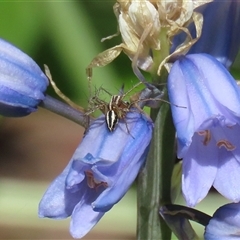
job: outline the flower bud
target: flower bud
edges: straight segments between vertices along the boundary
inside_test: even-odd
[[[11,117],[20,117],[25,116],[36,110],[39,103],[45,98],[44,93],[48,85],[48,80],[37,64],[27,55],[17,48],[4,40],[0,39],[0,114],[4,116]]]

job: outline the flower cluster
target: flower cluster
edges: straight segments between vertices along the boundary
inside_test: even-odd
[[[162,65],[169,59],[173,63],[168,67],[169,73],[167,85],[174,123],[177,132],[178,146],[178,157],[183,159],[182,190],[188,206],[194,206],[206,196],[209,190],[213,186],[225,197],[235,202],[240,202],[240,189],[238,185],[240,176],[239,171],[240,157],[239,152],[238,133],[240,125],[240,92],[236,82],[226,69],[232,64],[240,45],[240,36],[239,31],[234,31],[240,24],[239,9],[239,2],[233,1],[216,1],[190,10],[190,3],[183,1],[181,7],[179,2],[162,2],[144,1],[136,3],[135,1],[119,2],[115,6],[123,43],[111,49],[117,51],[117,55],[106,59],[104,54],[110,53],[109,49],[95,58],[103,65],[114,59],[122,49],[129,57],[135,65],[146,71],[152,72],[158,65]],[[169,31],[167,36],[173,39],[173,44],[169,55],[160,63],[156,57],[156,52],[162,49],[160,36],[165,26]],[[216,27],[216,22],[223,19],[221,27]],[[214,39],[209,42],[209,36],[214,32]],[[188,10],[178,12],[179,9],[183,10],[183,5]],[[177,36],[178,30],[182,30],[181,34]],[[211,18],[216,11],[215,18]],[[191,25],[185,27],[192,20]]]
[[[123,50],[131,60],[134,72],[140,69],[150,72],[153,76],[160,75],[161,66],[165,65],[169,73],[167,87],[178,146],[177,156],[183,160],[182,191],[188,206],[194,206],[206,196],[212,186],[225,197],[236,203],[240,201],[240,147],[238,137],[240,133],[240,89],[228,70],[235,58],[240,46],[240,31],[233,31],[240,25],[240,2],[232,1],[215,1],[177,0],[172,1],[132,0],[124,1],[118,0],[113,9],[118,21],[122,43],[101,53],[89,64],[88,68],[106,65],[117,57]],[[106,116],[101,116],[91,123],[68,165],[48,188],[39,205],[39,216],[57,219],[72,217],[70,231],[73,237],[80,238],[87,234],[108,210],[123,197],[144,165],[148,153],[153,130],[153,121],[139,109],[127,108],[116,126],[117,117],[113,118],[114,110],[119,110],[125,102],[119,102],[119,96],[115,97],[116,105],[110,105]],[[13,117],[24,116],[36,110],[40,102],[45,100],[45,92],[48,85],[48,79],[33,60],[25,54],[4,40],[0,40],[0,114]],[[227,239],[228,235],[239,236],[239,203],[225,206],[216,211],[206,228],[205,239]],[[150,83],[145,83],[146,87],[142,94],[138,94],[136,102],[145,101],[143,105],[151,105],[153,98],[146,98],[149,92],[159,94],[157,87]],[[181,233],[182,222],[187,230],[191,227],[183,216],[172,220],[172,215],[169,220],[173,229]],[[221,18],[225,21],[220,28],[216,28],[216,22]],[[115,127],[107,129],[106,120]],[[209,42],[208,37],[214,31],[214,38]],[[52,79],[49,71],[48,78]]]

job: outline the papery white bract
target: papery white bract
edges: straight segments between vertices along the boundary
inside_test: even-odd
[[[160,0],[156,1],[148,0],[118,0],[114,6],[114,11],[118,21],[118,26],[123,42],[97,55],[88,66],[88,68],[103,66],[107,65],[112,61],[123,51],[131,60],[135,74],[139,77],[135,68],[138,67],[145,71],[150,72],[156,70],[162,61],[164,59],[168,56],[171,43],[169,40],[179,32],[185,30],[185,25],[189,22],[193,21],[196,27],[197,32],[201,33],[202,23],[201,14],[196,13],[195,9],[199,6],[203,5],[212,1],[213,0],[204,0],[200,1],[188,0],[181,1],[177,0],[171,1]],[[193,43],[193,39],[189,39],[186,44],[187,50]],[[178,52],[178,54],[186,51],[185,47],[184,49]],[[106,38],[111,38],[111,36]]]

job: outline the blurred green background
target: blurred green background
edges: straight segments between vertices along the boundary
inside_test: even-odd
[[[25,118],[19,119],[11,119],[5,118],[1,120],[0,148],[0,239],[71,239],[68,230],[69,221],[58,221],[37,219],[37,205],[47,186],[64,168],[80,141],[84,130],[74,123],[46,111],[41,110]],[[0,37],[12,43],[33,58],[43,70],[43,64],[48,64],[54,80],[63,93],[79,104],[86,107],[89,94],[88,85],[85,69],[92,59],[99,53],[121,42],[120,37],[100,43],[101,39],[117,32],[117,22],[113,13],[112,8],[115,1],[98,1],[0,1]],[[136,215],[136,195],[133,188],[122,201],[107,214],[100,223],[86,238],[90,239],[135,239]],[[114,62],[103,68],[94,69],[92,86],[102,86],[112,93],[117,93],[124,82],[127,89],[131,87],[137,80],[131,69],[131,61],[122,53]],[[206,200],[201,203],[199,208],[204,209],[210,214],[214,212],[216,208],[226,201],[218,196],[213,194]],[[234,76],[240,80],[239,63],[239,57],[233,68]],[[48,94],[56,97],[55,93],[49,87]]]
[[[88,94],[87,81],[85,69],[92,59],[100,52],[121,42],[121,38],[119,37],[100,43],[101,39],[117,32],[117,23],[112,8],[115,1],[37,1],[27,2],[17,1],[11,2],[7,1],[3,2],[1,0],[0,5],[1,20],[0,25],[0,31],[1,37],[11,42],[28,54],[42,67],[44,63],[48,65],[51,71],[54,80],[62,91],[73,99],[82,104],[86,104]],[[137,81],[136,77],[131,73],[130,60],[123,54],[112,64],[100,69],[94,69],[93,86],[107,86],[108,91],[114,91],[117,93],[122,84],[131,81]]]

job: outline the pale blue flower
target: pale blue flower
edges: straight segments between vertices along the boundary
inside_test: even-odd
[[[152,121],[144,115],[135,111],[128,113],[124,121],[121,120],[114,131],[110,132],[106,126],[105,117],[103,116],[94,121],[91,125],[68,165],[64,170],[52,183],[44,195],[39,206],[39,216],[57,219],[65,218],[71,216],[70,232],[73,237],[80,238],[87,234],[94,225],[99,221],[106,211],[110,210],[125,194],[133,182],[145,161],[152,135],[153,125]]]
[[[240,143],[239,139],[240,133],[240,93],[239,88],[233,78],[223,65],[214,58],[206,54],[194,54],[183,56],[173,64],[168,80],[168,89],[170,102],[179,106],[171,105],[173,118],[177,133],[178,145],[178,157],[183,159],[183,166],[182,189],[185,198],[189,206],[194,206],[205,197],[212,185],[224,196],[234,202],[240,201]]]
[[[188,54],[199,53],[207,53],[213,56],[217,59],[228,68],[234,60],[238,52],[240,45],[240,1],[232,0],[214,0],[214,1],[204,5],[200,6],[196,11],[202,13],[204,18],[203,25],[202,34],[200,38],[191,48]],[[186,33],[181,33],[174,38],[172,47],[171,52],[175,50],[177,46],[183,42],[186,36]],[[193,23],[188,27],[191,33],[195,38],[195,27]]]
[[[45,97],[44,93],[48,85],[48,80],[37,64],[27,55],[17,48],[4,40],[0,39],[0,114],[6,116],[14,117],[18,117],[27,115],[36,110],[38,105]]]
[[[240,239],[240,203],[231,203],[223,206],[218,209],[217,210],[214,214],[208,225],[206,226],[204,235],[204,239],[207,240],[233,240]]]

